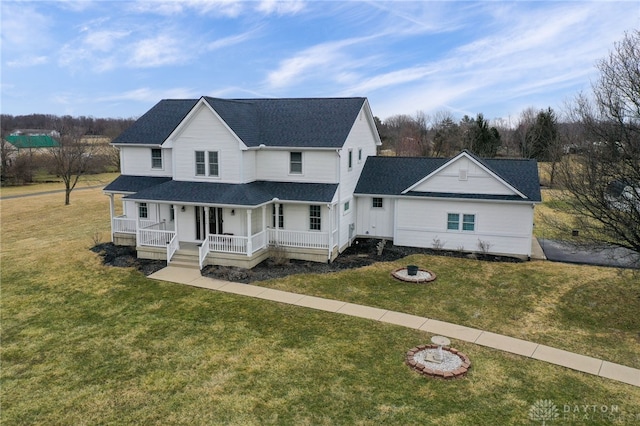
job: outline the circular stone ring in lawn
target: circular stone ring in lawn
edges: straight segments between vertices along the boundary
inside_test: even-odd
[[[413,283],[424,283],[434,281],[436,278],[436,274],[428,270],[422,269],[418,269],[416,275],[410,275],[407,267],[394,270],[391,274],[393,277],[401,281]]]
[[[441,379],[453,379],[465,376],[471,365],[471,363],[467,355],[453,348],[447,347],[442,348],[443,360],[438,360],[438,345],[421,345],[410,349],[407,353],[405,363],[411,368],[426,376]]]

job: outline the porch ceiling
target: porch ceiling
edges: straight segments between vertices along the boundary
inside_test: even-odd
[[[337,184],[302,183],[259,181],[243,184],[178,181],[173,180],[144,189],[125,198],[133,200],[156,202],[200,204],[234,205],[241,206],[258,206],[269,202],[276,198],[283,202],[287,201],[317,203],[331,203],[338,186]]]

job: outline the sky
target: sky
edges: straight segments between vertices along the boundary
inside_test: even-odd
[[[625,31],[640,28],[640,2],[460,1],[238,1],[234,0],[144,1],[0,1],[1,63],[1,113],[17,115],[37,113],[105,118],[137,118],[162,99],[179,99],[209,96],[228,98],[338,97],[367,96],[374,115],[383,120],[397,114],[415,115],[419,111],[433,117],[444,110],[459,118],[482,113],[486,118],[515,121],[525,108],[562,110],[579,92],[590,92],[590,83],[597,78],[596,61],[605,58]]]

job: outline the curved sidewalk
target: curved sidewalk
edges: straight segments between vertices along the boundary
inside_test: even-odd
[[[640,387],[640,370],[633,368],[535,343],[485,331],[428,318],[340,301],[245,284],[224,281],[203,277],[198,270],[169,266],[149,276],[149,278],[252,297],[309,308],[374,320],[419,330],[452,338],[547,362],[583,372]]]

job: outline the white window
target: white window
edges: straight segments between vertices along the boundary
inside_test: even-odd
[[[352,149],[349,149],[348,154],[348,170],[352,170],[353,162],[353,153]]]
[[[343,210],[345,214],[349,212],[350,208],[350,201],[346,201],[348,202],[345,202],[343,206]]]
[[[139,218],[144,219],[148,218],[148,208],[147,203],[139,203]]]
[[[372,203],[372,207],[375,208],[382,208],[383,206],[383,199],[374,197]]]
[[[310,208],[310,230],[315,230],[320,231],[321,229],[321,206],[317,205],[311,205]]]
[[[467,214],[451,213],[447,213],[447,230],[461,231],[466,231],[471,232],[475,231],[475,214]],[[462,215],[462,221],[460,220]]]
[[[290,155],[290,174],[302,174],[302,152],[291,152]]]
[[[361,163],[362,161],[362,148],[359,148],[358,151],[358,163]]]
[[[460,221],[459,220],[459,214],[455,213],[448,213],[447,225],[447,229],[450,230],[458,230]]]
[[[219,156],[217,151],[210,151],[212,152],[208,152],[208,159],[209,171],[208,175],[211,176],[219,176]]]
[[[219,177],[219,151],[211,151],[207,152],[203,151],[195,151],[195,172],[196,176],[206,176]]]
[[[474,231],[475,229],[475,215],[473,214],[464,214],[463,216],[462,229],[464,231]]]
[[[284,228],[284,224],[283,205],[281,204],[277,204],[278,208],[278,215],[277,213],[278,220],[278,228],[282,229]],[[272,204],[272,227],[275,228],[276,226],[276,204]]]
[[[205,153],[204,151],[196,151],[195,154],[195,172],[196,176],[203,176],[206,174]]]
[[[161,169],[163,168],[162,155],[162,150],[158,148],[154,148],[152,149],[151,150],[151,167],[154,169]]]

